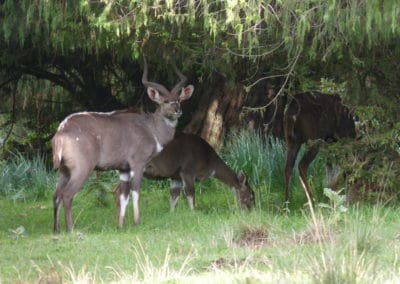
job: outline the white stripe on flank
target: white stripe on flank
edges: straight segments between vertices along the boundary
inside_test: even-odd
[[[86,115],[95,114],[108,116],[114,114],[115,112],[116,111],[106,112],[94,112],[82,111],[84,112],[79,112],[71,114],[64,119],[60,124],[58,128],[58,130],[62,130],[63,129],[65,125],[71,117],[79,115]]]

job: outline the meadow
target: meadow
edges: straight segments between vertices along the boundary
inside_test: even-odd
[[[119,179],[117,173],[111,172],[93,175],[75,199],[73,208],[75,228],[72,233],[65,233],[65,225],[62,218],[61,227],[63,232],[57,236],[52,233],[53,212],[52,205],[52,196],[57,180],[57,174],[46,166],[46,158],[40,156],[29,160],[20,155],[16,155],[14,161],[0,164],[0,283],[205,283],[398,283],[400,279],[400,221],[396,204],[363,204],[347,205],[341,192],[336,193],[323,188],[325,175],[324,162],[320,157],[313,163],[309,174],[312,188],[316,191],[320,204],[316,204],[312,211],[305,205],[306,201],[295,171],[292,185],[293,199],[286,207],[283,203],[283,178],[284,146],[274,139],[268,142],[261,136],[250,136],[246,133],[233,135],[221,154],[226,162],[236,170],[244,169],[256,194],[256,207],[249,212],[240,210],[231,191],[223,184],[213,179],[196,184],[196,209],[191,212],[183,194],[174,213],[169,210],[169,181],[143,181],[140,203],[141,223],[133,226],[131,203],[129,208],[124,229],[117,229],[114,200],[112,192]]]

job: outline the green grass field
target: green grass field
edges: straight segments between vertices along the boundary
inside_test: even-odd
[[[251,212],[241,211],[236,205],[235,198],[226,186],[214,180],[210,180],[197,184],[196,191],[197,202],[195,211],[190,211],[183,195],[175,212],[170,212],[168,183],[144,181],[140,202],[141,225],[133,225],[131,203],[128,212],[125,227],[119,231],[116,227],[114,200],[111,192],[118,179],[114,173],[103,174],[97,179],[93,176],[75,199],[73,207],[75,230],[71,233],[52,234],[53,215],[51,197],[56,181],[54,172],[39,170],[42,166],[21,159],[14,165],[3,167],[0,203],[0,283],[137,283],[332,283],[400,283],[400,220],[397,208],[393,206],[371,205],[350,206],[347,211],[343,210],[340,199],[320,197],[325,207],[316,206],[314,216],[304,204],[306,200],[297,181],[293,181],[294,198],[288,209],[282,209],[283,197],[282,178],[278,170],[270,170],[281,166],[264,166],[268,177],[254,178],[255,169],[250,175],[257,198],[256,207]],[[316,161],[310,172],[313,188],[322,183],[320,161]],[[61,227],[65,231],[63,217]],[[238,154],[234,160],[241,160]]]

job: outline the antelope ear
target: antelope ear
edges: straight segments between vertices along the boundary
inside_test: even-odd
[[[184,88],[182,88],[181,94],[179,96],[180,101],[182,101],[186,100],[190,98],[194,90],[194,86],[193,85],[189,85]]]
[[[162,99],[157,89],[150,87],[148,87],[147,90],[148,95],[150,99],[158,103],[161,103],[162,101]]]
[[[238,174],[237,176],[240,184],[243,185],[246,183],[247,178],[243,171],[241,170]]]

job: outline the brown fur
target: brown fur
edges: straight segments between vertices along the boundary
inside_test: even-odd
[[[182,181],[185,185],[184,187],[187,198],[192,198],[194,206],[195,195],[194,184],[195,180],[201,180],[213,176],[223,182],[230,187],[234,189],[239,203],[243,208],[250,209],[254,204],[254,193],[247,182],[246,176],[241,172],[237,175],[233,171],[218,155],[210,145],[200,137],[192,134],[179,134],[176,138],[166,145],[162,152],[153,158],[147,166],[144,175],[146,178],[155,179],[162,179],[171,178],[175,181]],[[171,209],[174,209],[178,197],[180,196],[181,187],[171,187]],[[119,196],[122,194],[120,185],[118,185],[115,191],[117,207],[119,209]]]
[[[93,170],[119,170],[126,181],[121,184],[125,189],[135,191],[138,203],[140,191],[140,182],[146,165],[150,159],[156,155],[159,150],[160,146],[167,144],[174,136],[176,123],[182,113],[179,101],[189,99],[193,91],[193,86],[189,86],[180,88],[185,81],[185,77],[179,73],[181,80],[171,92],[159,84],[147,81],[147,65],[146,62],[142,81],[147,88],[147,92],[150,98],[159,105],[155,113],[135,113],[131,111],[118,111],[110,113],[103,113],[87,112],[74,114],[66,118],[60,125],[52,140],[54,168],[58,168],[60,175],[56,190],[53,197],[54,211],[54,231],[59,233],[59,210],[61,202],[63,202],[67,231],[73,230],[72,201],[74,196],[80,189]],[[134,212],[135,223],[139,223],[139,209],[137,203]]]

